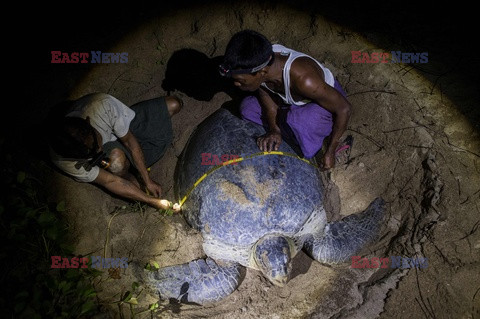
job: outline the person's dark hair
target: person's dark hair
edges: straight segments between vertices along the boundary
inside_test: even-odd
[[[93,150],[85,144],[88,137],[94,137],[95,132],[92,126],[84,119],[76,117],[63,117],[49,127],[48,136],[49,144],[56,153],[65,158],[88,159],[97,150]]]
[[[256,67],[267,61],[272,56],[269,65],[273,64],[273,55],[272,44],[264,35],[252,30],[243,30],[233,35],[226,48],[224,58],[223,67],[230,70],[241,69],[248,69]]]

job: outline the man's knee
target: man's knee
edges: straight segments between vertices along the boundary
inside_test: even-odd
[[[170,117],[176,114],[180,111],[183,106],[183,101],[179,98],[175,96],[169,96],[165,97],[165,100]]]
[[[124,152],[120,149],[118,148],[114,148],[110,153],[109,157],[110,159],[110,165],[108,168],[109,171],[114,174],[119,176],[123,176],[128,173],[129,167],[130,167],[130,163]]]
[[[261,114],[261,108],[260,104],[258,100],[255,96],[248,96],[244,98],[240,104],[239,110],[241,115],[243,119],[249,119],[253,116],[258,118]]]

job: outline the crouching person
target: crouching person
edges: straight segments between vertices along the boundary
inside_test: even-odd
[[[173,135],[171,117],[181,110],[182,101],[175,97],[161,97],[141,102],[129,107],[111,95],[100,93],[93,93],[67,103],[63,103],[62,107],[53,111],[48,123],[48,136],[51,160],[58,168],[79,182],[87,182],[96,184],[123,198],[144,202],[158,209],[172,208],[178,212],[179,206],[161,198],[162,190],[159,184],[150,178],[147,169],[161,158],[172,141]]]

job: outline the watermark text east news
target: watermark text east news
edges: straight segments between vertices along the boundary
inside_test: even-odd
[[[363,258],[360,256],[351,256],[352,261],[351,268],[398,268],[403,269],[416,268],[420,268],[422,269],[428,267],[428,259],[424,257],[415,257],[393,256],[381,258],[377,257],[367,258]]]
[[[128,63],[128,52],[114,53],[97,51],[85,52],[73,52],[71,53],[59,51],[51,51],[51,63],[69,63],[73,64],[80,63]]]
[[[221,165],[228,162],[229,163],[231,162],[232,165],[236,165],[238,164],[235,160],[240,158],[240,156],[239,155],[231,154],[224,154],[220,155],[209,153],[201,153],[201,165]]]
[[[428,52],[417,53],[396,51],[386,52],[373,52],[371,53],[359,51],[351,51],[352,56],[351,63],[428,63]]]
[[[101,256],[81,257],[74,257],[70,258],[58,256],[51,256],[52,263],[51,264],[51,268],[88,268],[88,263],[91,258],[91,267],[99,269],[112,268],[128,268],[128,257],[114,258],[102,258]]]

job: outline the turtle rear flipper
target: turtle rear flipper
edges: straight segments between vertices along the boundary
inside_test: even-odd
[[[380,230],[384,214],[384,201],[380,198],[376,198],[369,206],[366,210],[361,213],[348,216],[339,221],[328,223],[325,228],[322,238],[313,236],[306,241],[304,245],[305,250],[316,260],[320,262],[332,264],[344,262],[361,251],[365,246],[377,238]]]
[[[175,299],[181,302],[188,302],[202,304],[218,301],[226,297],[230,294],[237,288],[241,281],[241,275],[240,271],[242,267],[238,264],[234,263],[229,263],[223,266],[218,264],[210,258],[196,260],[183,264],[161,268],[155,271],[147,271],[146,284],[158,292],[161,299]]]

